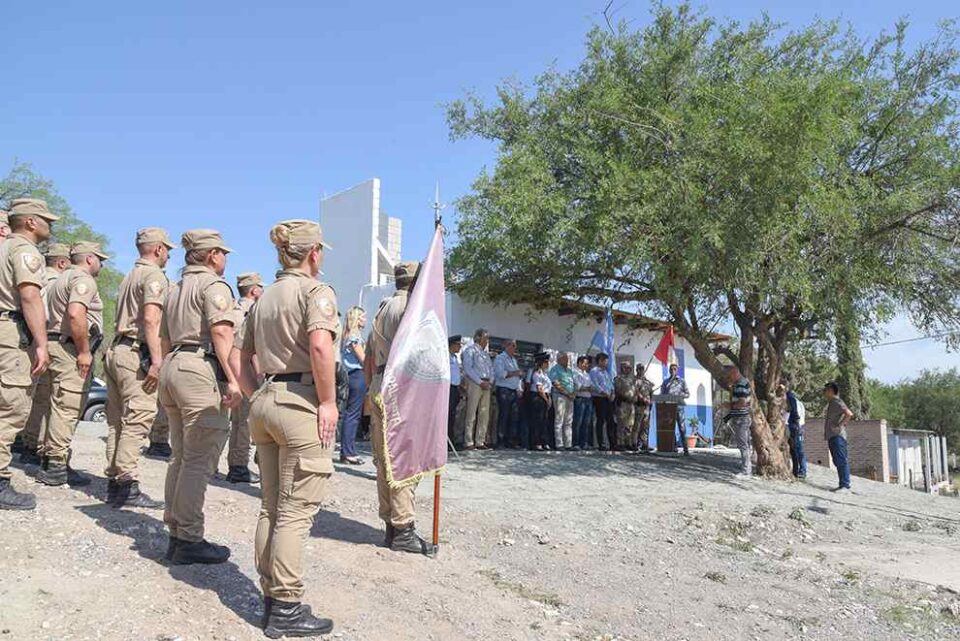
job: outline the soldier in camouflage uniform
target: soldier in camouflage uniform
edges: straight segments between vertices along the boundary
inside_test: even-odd
[[[636,438],[634,430],[634,416],[636,397],[636,381],[632,373],[630,364],[625,362],[621,364],[621,372],[614,382],[615,394],[618,444],[612,444],[613,449],[622,451],[636,449]]]
[[[652,402],[652,398],[654,394],[654,384],[646,378],[643,365],[638,364],[636,368],[636,380],[637,386],[635,416],[635,426],[636,442],[641,452],[649,452],[649,436]]]

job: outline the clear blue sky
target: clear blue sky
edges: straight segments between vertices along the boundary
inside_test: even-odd
[[[158,223],[177,235],[188,227],[218,227],[235,250],[230,273],[254,268],[271,275],[275,260],[265,237],[270,224],[282,218],[317,216],[319,198],[375,176],[382,178],[384,210],[404,219],[404,255],[413,259],[426,251],[432,220],[429,206],[438,179],[446,202],[465,192],[482,166],[492,163],[493,149],[477,141],[449,143],[443,105],[472,89],[488,97],[499,80],[510,77],[528,80],[553,62],[563,70],[581,58],[585,33],[599,17],[606,1],[364,2],[349,8],[324,8],[320,2],[181,1],[143,2],[48,2],[4,1],[0,61],[6,88],[0,103],[0,171],[19,158],[53,180],[81,217],[109,236],[121,270],[133,262],[131,240],[137,227]],[[797,26],[817,17],[845,17],[863,34],[875,34],[909,11],[917,38],[932,34],[939,19],[960,13],[953,2],[922,0],[908,4],[891,1],[723,1],[704,3],[713,15],[747,19],[766,9],[774,18]],[[938,345],[922,344],[930,359],[914,365],[913,346],[880,349],[868,354],[873,376],[892,381],[925,366],[960,364],[959,355],[944,355]],[[647,2],[618,0],[619,17],[642,23],[649,18]],[[895,338],[914,335],[910,327],[894,327]]]

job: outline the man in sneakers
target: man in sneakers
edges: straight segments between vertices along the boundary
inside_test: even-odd
[[[157,227],[138,230],[135,242],[140,257],[121,283],[118,294],[114,341],[104,358],[108,393],[108,436],[106,448],[108,488],[107,501],[117,507],[125,505],[157,509],[163,507],[163,502],[152,499],[140,491],[138,462],[142,443],[149,433],[157,411],[157,390],[163,355],[160,336],[160,327],[164,303],[169,287],[169,281],[163,270],[174,247],[165,230]]]
[[[35,378],[46,372],[50,359],[47,349],[46,316],[41,296],[45,263],[36,245],[50,238],[51,224],[59,218],[50,212],[45,201],[34,199],[18,199],[13,201],[8,217],[12,234],[0,244],[0,378],[2,385],[0,396],[0,509],[31,510],[36,504],[34,495],[18,492],[12,487],[10,479],[11,446],[17,433],[24,427],[30,411],[29,392]]]

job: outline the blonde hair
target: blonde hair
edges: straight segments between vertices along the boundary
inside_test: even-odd
[[[357,306],[353,306],[347,311],[344,335],[349,337],[360,334],[359,320],[365,314],[365,310],[361,307]]]
[[[319,247],[319,243],[303,244],[290,245],[289,236],[289,226],[283,222],[274,226],[270,231],[270,239],[276,247],[279,263],[285,268],[292,268],[300,266],[311,251]]]
[[[201,265],[205,264],[211,251],[210,249],[191,249],[186,252],[185,257],[185,261],[186,265]]]

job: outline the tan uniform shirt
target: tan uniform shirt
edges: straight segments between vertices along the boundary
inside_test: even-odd
[[[44,281],[41,290],[41,298],[46,310],[47,300],[47,294],[51,286],[59,276],[61,272],[51,267],[46,267],[45,270],[43,279]]]
[[[160,267],[143,259],[138,259],[133,268],[124,278],[119,288],[116,313],[115,336],[125,336],[144,341],[144,331],[143,315],[145,306],[150,304],[163,305],[169,289],[169,279]]]
[[[214,325],[225,322],[234,325],[235,317],[233,293],[228,283],[217,275],[213,270],[206,266],[192,265],[185,268],[180,282],[171,288],[165,302],[164,321],[161,326],[161,334],[169,338],[171,345],[199,345],[211,349],[210,328]]]
[[[248,298],[239,298],[235,307],[235,320],[234,324],[235,332],[235,340],[234,344],[238,349],[242,349],[246,326],[246,320],[255,302]]]
[[[42,288],[44,283],[44,260],[37,247],[28,239],[18,234],[14,233],[0,244],[0,311],[19,312],[21,308],[20,294],[19,287],[24,284],[33,284]]]
[[[259,360],[260,369],[267,374],[307,373],[312,371],[309,350],[309,334],[316,330],[328,330],[333,336],[335,353],[339,349],[339,329],[335,293],[330,286],[320,282],[299,271],[286,270],[279,273],[275,282],[267,287],[247,318],[243,347],[243,351],[256,354]]]
[[[84,305],[90,334],[103,333],[103,304],[98,292],[96,280],[86,272],[76,267],[71,267],[59,275],[47,292],[47,331],[61,334],[67,336],[71,335],[68,313],[68,304],[77,303]]]
[[[373,330],[370,337],[369,346],[376,358],[376,366],[371,384],[371,390],[375,393],[379,391],[382,380],[382,369],[386,364],[394,338],[406,308],[408,300],[408,290],[397,290],[393,296],[384,300],[381,304],[374,321]]]

